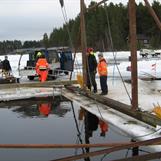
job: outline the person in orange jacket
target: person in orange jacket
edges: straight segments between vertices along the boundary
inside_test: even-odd
[[[47,80],[48,72],[49,65],[44,55],[42,53],[41,55],[38,59],[36,65],[36,73],[38,74],[39,78],[40,81],[43,82]],[[39,53],[40,55],[40,52]]]
[[[101,95],[105,95],[108,94],[108,90],[107,79],[107,73],[108,75],[107,68],[107,63],[103,56],[103,53],[100,52],[98,55],[99,61],[97,68],[98,68],[98,72],[100,77],[100,83],[102,92]]]

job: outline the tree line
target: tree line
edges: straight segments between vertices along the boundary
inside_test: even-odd
[[[128,9],[128,5],[123,5],[122,3],[116,4],[111,3],[108,5],[102,5],[93,10],[89,10],[89,11],[85,13],[86,29],[87,46],[92,47],[96,50],[104,51],[115,50],[129,50],[129,26]],[[8,40],[0,42],[0,54],[5,54],[10,52],[16,49],[25,48],[48,47],[65,46],[69,46],[75,48],[78,52],[81,48],[80,41],[80,15],[78,14],[75,19],[70,19],[68,23],[64,23],[62,27],[58,28],[54,28],[50,34],[44,33],[43,39],[38,41],[35,40],[31,41],[26,41],[23,43],[19,40],[10,41]],[[139,34],[143,38],[147,40],[149,48],[155,48],[153,49],[161,48],[161,32],[150,15],[148,10],[146,6],[141,3],[139,3],[136,7],[137,34],[139,40]],[[161,21],[161,3],[155,0],[152,4],[153,9]],[[138,49],[143,48],[145,44],[138,42]],[[88,7],[95,5],[95,2],[91,2],[91,3]]]
[[[28,48],[32,48],[41,47],[43,46],[43,42],[41,41],[35,41],[37,40],[30,41],[26,41],[23,43],[19,40],[9,41],[11,40],[8,40],[4,41],[0,41],[0,55],[10,54],[11,53],[17,49]]]
[[[86,12],[85,17],[86,22],[86,26],[87,46],[93,47],[96,50],[129,50],[129,24],[128,9],[128,5],[110,3],[109,5],[102,5],[93,10]],[[150,14],[146,6],[141,3],[136,4],[136,16],[137,26],[138,44],[138,49],[143,48],[145,44],[150,48],[161,48],[161,32],[155,23],[154,19]],[[71,20],[66,24],[59,28],[54,28],[50,35],[44,34],[44,38],[43,40],[47,46],[71,46],[79,50],[80,48],[80,14],[73,20]],[[161,4],[157,1],[152,2],[152,6],[161,21]],[[95,1],[90,3],[89,7],[95,5]],[[139,39],[142,40],[144,39],[145,41],[143,44]],[[68,35],[67,29],[70,31]]]

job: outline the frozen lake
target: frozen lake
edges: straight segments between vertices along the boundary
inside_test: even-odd
[[[80,138],[78,138],[78,132],[76,128],[76,120],[74,120],[71,102],[66,101],[54,100],[46,100],[40,103],[38,100],[34,101],[28,100],[23,101],[19,101],[15,103],[1,103],[0,106],[0,119],[1,135],[0,142],[6,144],[35,144],[45,144],[49,143],[70,144],[74,144],[79,142]],[[0,160],[5,161],[10,161],[8,160],[17,161],[21,160],[26,161],[30,160],[33,161],[45,161],[67,156],[70,155],[81,154],[82,150],[75,149],[71,150],[49,149],[44,150],[34,149],[29,150],[27,149],[20,150],[16,149],[2,149],[0,152],[1,159]],[[143,81],[139,79],[138,83],[139,89],[139,107],[143,110],[151,112],[153,108],[153,105],[159,103],[161,106],[161,96],[159,91],[157,91],[161,89],[161,81]],[[131,84],[125,83],[127,90],[126,91],[123,83],[119,77],[119,74],[117,70],[115,65],[109,65],[108,69],[109,73],[108,82],[109,92],[108,97],[119,101],[128,104],[132,103],[127,95],[129,94],[131,98]],[[100,143],[116,141],[131,141],[128,137],[110,125],[108,125],[109,127],[105,137],[100,137],[100,128],[98,124],[90,131],[90,137],[87,138],[90,143]],[[161,73],[161,62],[160,58],[156,59],[147,59],[138,61],[138,73],[140,74],[151,75],[155,76],[160,77]],[[118,66],[123,77],[123,79],[129,79],[131,74],[126,68],[131,64],[128,61],[129,52],[124,53],[123,51],[118,53],[119,62]],[[101,156],[91,159],[92,161],[103,160],[111,160],[131,156],[131,150],[126,150],[114,153],[107,156]],[[88,133],[86,128],[88,123],[83,120],[78,120],[78,115],[80,108],[78,105],[74,104],[75,113],[76,117],[81,133],[81,138],[84,143],[86,138]],[[14,76],[18,76],[19,55],[10,55],[9,58],[13,71]],[[40,110],[39,106],[44,103],[46,103],[51,107],[48,116],[43,116]],[[19,67],[23,69],[29,56],[25,55],[22,59]],[[112,53],[104,53],[107,60],[112,60]],[[100,88],[98,74],[97,77],[98,93],[101,93]],[[29,80],[25,77],[21,77],[20,82],[28,82]],[[152,67],[153,64],[156,64],[156,70],[154,71]],[[77,56],[78,62],[80,62],[81,58],[79,54]],[[75,78],[78,71],[76,69],[73,75]],[[93,120],[99,119],[93,116],[92,123],[93,125]],[[4,59],[2,55],[0,59]],[[63,78],[59,78],[60,81]],[[34,80],[35,82],[39,80]],[[91,119],[86,119],[89,121]]]

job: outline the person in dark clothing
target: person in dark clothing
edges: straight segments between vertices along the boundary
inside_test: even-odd
[[[97,62],[92,48],[88,48],[87,51],[87,85],[88,89],[92,90],[91,89],[91,84],[93,87],[93,92],[96,93],[97,93],[97,86],[96,82],[95,77],[97,70]]]
[[[2,72],[5,76],[6,77],[10,76],[10,73],[12,69],[11,68],[10,63],[8,59],[8,56],[5,56],[5,59],[2,63]]]
[[[84,121],[85,125],[85,142],[86,144],[90,144],[90,139],[89,141],[90,137],[92,137],[94,130],[95,132],[98,128],[99,121],[98,117],[97,117],[93,114],[87,111],[85,113],[85,117]],[[86,151],[86,152],[90,152],[88,151],[90,150],[87,146]]]

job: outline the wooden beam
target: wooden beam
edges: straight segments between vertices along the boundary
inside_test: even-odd
[[[149,0],[144,0],[145,3],[149,11],[149,12],[153,18],[159,29],[161,30],[161,23],[158,17],[153,9],[150,5],[148,1]]]
[[[83,85],[84,89],[86,88],[87,78],[87,60],[86,51],[87,47],[86,36],[85,21],[84,12],[85,14],[85,9],[84,0],[80,0],[81,11],[80,14],[80,21],[81,37],[81,41],[82,57],[82,62],[83,66],[82,64],[83,78]]]
[[[156,116],[146,112],[138,111],[140,110],[133,111],[131,110],[131,106],[120,102],[109,98],[107,97],[103,97],[99,95],[84,91],[80,89],[73,87],[65,87],[70,90],[71,90],[72,94],[74,92],[78,93],[78,92],[83,95],[96,101],[103,104],[108,106],[116,110],[132,117],[148,124],[155,127],[158,125],[161,125],[161,119],[157,118]]]
[[[86,9],[87,12],[96,8],[100,5],[106,2],[107,1],[109,0],[103,0],[99,2],[93,6],[91,6],[91,7]]]
[[[93,151],[88,153],[81,154],[73,156],[71,156],[63,158],[52,160],[55,161],[71,161],[85,158],[90,157],[92,157],[100,155],[106,154],[106,155],[111,153],[117,151],[130,148],[132,147],[136,147],[141,146],[148,145],[158,142],[160,142],[161,138],[156,138],[154,139],[143,141],[131,143],[127,145],[123,145],[110,148],[97,151]],[[159,156],[161,156],[161,152],[157,152],[159,153]],[[156,155],[156,158],[158,158],[158,155]]]
[[[8,149],[13,148],[19,149],[19,148],[23,149],[28,148],[36,149],[34,148],[39,149],[47,149],[51,148],[58,149],[58,148],[63,149],[68,148],[66,149],[73,148],[98,148],[109,147],[113,147],[118,146],[131,144],[128,142],[122,142],[118,143],[120,142],[116,143],[117,142],[113,143],[112,142],[110,143],[105,143],[89,144],[0,144],[0,148],[4,148]]]
[[[130,43],[131,59],[131,68],[132,72],[131,70],[132,87],[132,97],[131,101],[132,105],[132,111],[137,110],[138,106],[138,84],[137,67],[137,46],[136,29],[136,7],[135,0],[129,0],[129,21]]]
[[[138,161],[136,160],[140,161],[138,160],[142,161],[140,160],[145,161],[146,161],[154,159],[160,159],[161,157],[161,152],[156,152],[154,153],[147,154],[136,156],[130,157],[122,159],[112,160],[115,161]]]
[[[77,84],[77,81],[75,80],[69,80],[65,81],[58,80],[54,81],[47,81],[42,83],[40,82],[36,82],[20,83],[4,84],[0,84],[0,89],[4,89],[17,88],[25,87],[32,88],[37,88],[41,87],[48,88],[52,88],[57,85],[59,86],[62,85],[68,85]]]

